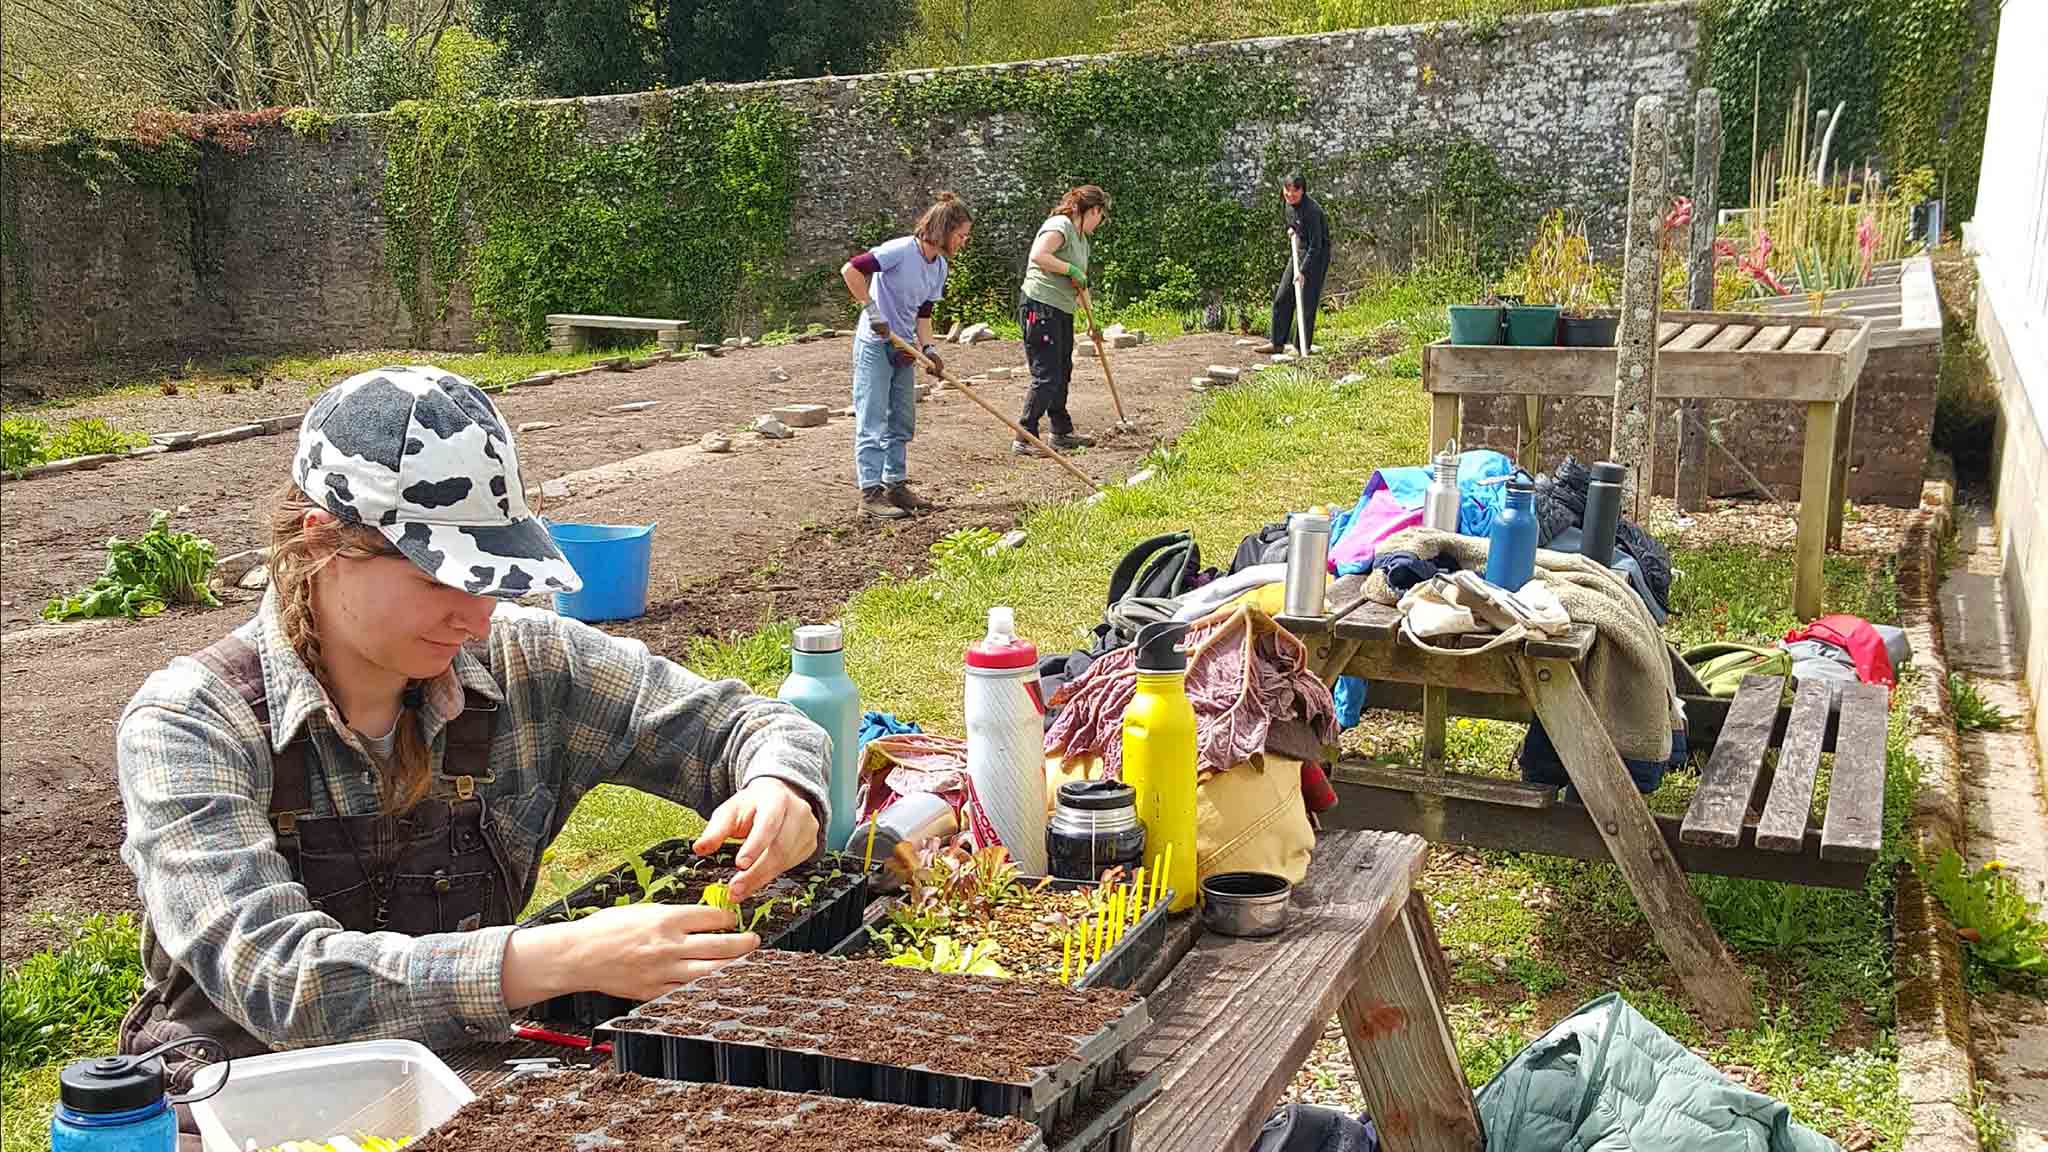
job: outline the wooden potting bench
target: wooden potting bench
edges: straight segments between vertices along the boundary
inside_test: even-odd
[[[1829,540],[1839,540],[1857,381],[1870,345],[1868,319],[1844,315],[1798,316],[1741,313],[1664,311],[1658,331],[1656,399],[1773,401],[1805,405],[1805,433],[1793,609],[1802,620],[1820,615],[1823,594],[1822,561]],[[1521,396],[1517,458],[1534,472],[1540,457],[1540,400],[1547,397],[1614,397],[1617,355],[1613,348],[1521,347],[1436,343],[1424,348],[1424,388],[1432,397],[1430,440],[1433,452],[1458,436],[1461,398],[1468,396]]]
[[[1337,830],[1319,835],[1307,877],[1294,889],[1288,922],[1279,935],[1261,940],[1204,934],[1193,912],[1174,918],[1164,947],[1138,981],[1151,1021],[1130,1067],[1137,1079],[1129,1099],[1147,1101],[1136,1115],[1133,1146],[1141,1152],[1208,1152],[1248,1149],[1333,1017],[1341,1023],[1366,1106],[1388,1149],[1403,1152],[1481,1152],[1483,1140],[1443,1006],[1449,975],[1426,902],[1414,888],[1426,865],[1427,844],[1419,837],[1391,832]],[[511,1075],[510,1061],[553,1058],[565,1065],[589,1063],[567,1049],[528,1043],[478,1045],[450,1054],[448,1063],[479,1093]]]

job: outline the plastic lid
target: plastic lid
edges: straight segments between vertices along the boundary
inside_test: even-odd
[[[1591,481],[1612,484],[1620,484],[1626,479],[1626,468],[1617,463],[1603,461],[1594,464],[1591,470]]]
[[[1103,779],[1067,782],[1061,785],[1058,792],[1058,805],[1064,808],[1087,811],[1103,811],[1135,807],[1135,792],[1133,788],[1119,781]]]
[[[1331,527],[1331,519],[1328,515],[1311,512],[1290,514],[1290,527],[1313,532],[1328,532]]]
[[[1036,646],[1029,641],[1018,638],[1015,633],[1014,609],[1007,606],[994,606],[988,610],[988,632],[984,639],[970,645],[966,654],[966,665],[971,668],[1007,670],[1035,667],[1039,661]]]
[[[1186,654],[1179,647],[1189,627],[1188,622],[1162,621],[1146,625],[1139,631],[1135,644],[1136,651],[1135,664],[1139,672],[1167,672],[1184,671],[1187,666]]]
[[[60,1098],[63,1105],[74,1112],[91,1115],[113,1114],[143,1108],[161,1101],[166,1093],[164,1070],[161,1060],[155,1057],[139,1060],[129,1056],[106,1056],[72,1062],[60,1071]]]
[[[798,626],[794,631],[792,645],[794,651],[804,653],[828,653],[841,651],[843,647],[843,635],[841,627],[836,624]]]

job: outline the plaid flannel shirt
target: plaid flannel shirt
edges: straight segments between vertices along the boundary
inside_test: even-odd
[[[279,853],[268,817],[274,755],[305,727],[346,816],[377,812],[379,769],[280,632],[274,593],[239,633],[258,648],[273,729],[268,737],[239,695],[192,657],[180,658],[148,678],[122,717],[118,738],[119,780],[128,822],[121,856],[136,874],[148,933],[218,1006],[264,1043],[283,1048],[398,1036],[443,1048],[508,1037],[511,1021],[501,988],[503,955],[512,926],[420,936],[347,931],[313,905]],[[464,649],[446,674],[426,686],[420,719],[438,772],[447,722],[461,711],[465,687],[497,701],[491,781],[478,783],[512,876],[520,879],[514,909],[531,899],[542,850],[559,833],[581,797],[599,782],[628,785],[708,813],[746,783],[765,776],[783,780],[809,798],[824,827],[829,737],[790,705],[752,695],[737,681],[710,682],[628,640],[546,612],[505,605],[493,617],[486,662]],[[309,789],[315,817],[336,815],[325,787]]]

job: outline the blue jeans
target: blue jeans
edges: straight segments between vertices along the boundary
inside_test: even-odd
[[[907,448],[915,433],[915,361],[894,365],[890,346],[856,337],[853,343],[853,405],[855,413],[855,459],[857,483],[862,490],[907,480]]]

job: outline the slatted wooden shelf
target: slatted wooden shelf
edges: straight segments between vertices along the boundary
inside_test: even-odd
[[[1868,320],[1852,315],[1795,316],[1681,311],[1664,313],[1659,332],[1657,394],[1660,399],[1721,399],[1799,402],[1840,402],[1851,393],[1868,351]],[[1616,353],[1613,348],[1523,347],[1500,345],[1456,345],[1440,341],[1425,348],[1425,375],[1431,393],[1459,395],[1613,396]]]

